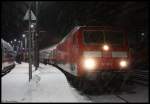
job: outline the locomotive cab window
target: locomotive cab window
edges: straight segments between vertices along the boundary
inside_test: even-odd
[[[90,44],[96,44],[103,43],[104,38],[103,33],[102,31],[84,31],[84,35],[83,33],[84,37],[84,42]]]
[[[104,40],[108,43],[113,44],[111,45],[115,44],[113,45],[120,45],[118,44],[122,45],[124,41],[124,36],[122,32],[118,32],[114,31],[116,32],[112,31],[107,31],[109,32],[105,32],[105,39],[107,40]]]
[[[123,45],[124,41],[124,36],[122,32],[114,31],[84,31],[84,35],[83,33],[84,37],[84,42],[87,44],[100,44],[106,42],[113,45]]]

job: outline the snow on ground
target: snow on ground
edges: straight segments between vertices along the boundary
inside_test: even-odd
[[[33,74],[32,79],[29,84],[28,77],[28,65],[27,63],[23,63],[21,64],[17,64],[15,68],[9,73],[3,77],[2,78],[2,102],[90,102],[88,99],[82,96],[73,88],[69,85],[65,76],[63,73],[53,66],[40,64],[39,70],[35,71],[33,69]]]

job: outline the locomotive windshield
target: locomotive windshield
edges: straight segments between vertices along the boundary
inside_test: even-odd
[[[85,31],[84,34],[84,39],[85,43],[102,43],[104,39],[104,36],[102,31]]]
[[[105,38],[106,42],[107,42],[111,44],[123,44],[123,40],[124,42],[123,38],[124,39],[123,37],[123,33],[121,32],[115,32],[109,31],[111,32],[105,32]]]
[[[106,42],[112,44],[123,44],[124,38],[123,37],[123,33],[122,32],[110,31],[84,31],[84,42],[87,44],[92,44],[90,43],[94,44],[98,44]]]

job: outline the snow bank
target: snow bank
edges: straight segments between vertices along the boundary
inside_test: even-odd
[[[32,79],[29,83],[28,78],[28,65],[27,63],[23,63],[21,64],[17,64],[15,68],[7,75],[2,78],[2,102],[91,102],[86,99],[86,98],[82,96],[73,88],[69,85],[63,73],[53,66],[40,64],[39,70],[35,71],[33,66],[33,74]]]

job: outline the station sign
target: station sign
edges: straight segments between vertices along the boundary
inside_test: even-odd
[[[29,11],[28,9],[24,17],[24,20],[29,20]],[[31,11],[31,20],[36,20],[36,16],[34,14],[32,10]]]

